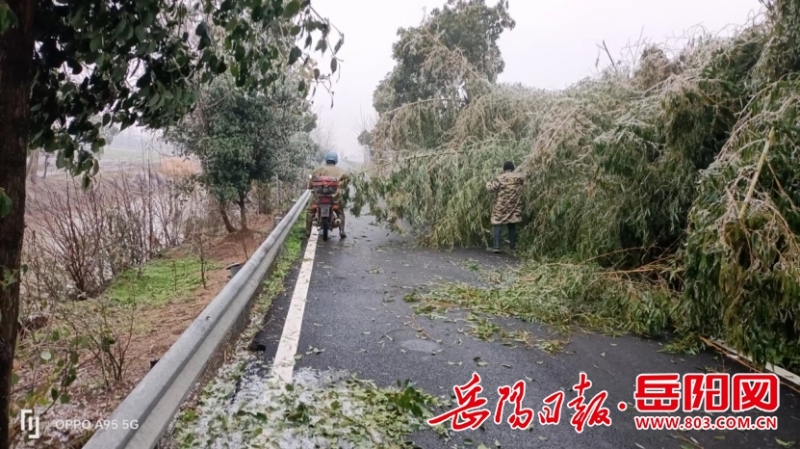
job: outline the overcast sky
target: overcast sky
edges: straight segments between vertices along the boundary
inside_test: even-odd
[[[516,23],[514,30],[503,34],[498,42],[506,65],[499,82],[516,82],[540,88],[559,89],[593,74],[598,56],[598,45],[605,41],[613,57],[618,58],[626,47],[642,38],[654,42],[672,41],[698,26],[713,32],[726,32],[745,23],[762,9],[758,0],[509,0],[509,10]],[[372,94],[376,85],[392,68],[391,49],[398,28],[419,25],[425,9],[430,10],[445,4],[445,0],[312,0],[312,6],[345,34],[345,43],[338,55],[343,61],[341,72],[333,87],[335,93],[333,109],[329,93],[319,89],[314,99],[322,127],[330,130],[334,144],[341,154],[359,160],[361,151],[356,139],[363,125],[374,119],[376,114],[372,107]],[[600,64],[607,63],[607,57],[603,54]],[[496,4],[496,0],[487,0],[487,4]]]

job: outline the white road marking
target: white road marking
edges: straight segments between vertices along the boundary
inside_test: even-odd
[[[277,375],[282,382],[287,383],[291,382],[299,340],[304,312],[313,266],[318,237],[318,229],[313,227],[306,249],[299,273],[279,345],[274,362],[273,373]]]

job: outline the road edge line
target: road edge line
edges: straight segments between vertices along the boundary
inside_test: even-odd
[[[314,227],[307,245],[285,321],[280,341],[273,364],[273,372],[282,383],[290,383],[295,364],[295,356],[297,352],[306,302],[312,273],[318,238],[318,229]]]

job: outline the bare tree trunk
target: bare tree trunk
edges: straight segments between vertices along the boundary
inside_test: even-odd
[[[29,139],[30,96],[32,80],[32,66],[34,47],[33,26],[34,0],[6,0],[18,20],[18,26],[7,29],[0,37],[0,185],[13,203],[11,214],[0,218],[0,279],[12,276],[19,278],[24,231],[26,176],[26,159]],[[10,436],[9,409],[11,398],[11,381],[18,325],[20,282],[16,281],[7,285],[0,283],[0,449],[8,449]]]
[[[257,189],[255,191],[255,195],[258,209],[257,213],[263,215],[269,215],[271,212],[270,202],[272,194],[271,189],[267,183],[263,183],[258,185]]]
[[[234,233],[236,230],[232,225],[226,212],[224,203],[219,201],[218,200],[219,209],[225,228],[228,233]]]
[[[245,195],[240,193],[239,198],[238,205],[240,209],[240,224],[243,231],[247,229],[246,214],[246,210]]]
[[[50,159],[51,155],[49,154],[45,154],[44,166],[44,170],[42,178],[45,179],[47,175],[48,168],[50,164]]]
[[[200,231],[197,235],[197,239],[199,246],[200,265],[201,273],[201,278],[203,285],[204,289],[208,289],[206,278],[206,261],[203,243],[204,232]]]
[[[40,150],[36,149],[31,152],[26,170],[27,176],[34,185],[36,182],[36,177],[38,173]]]

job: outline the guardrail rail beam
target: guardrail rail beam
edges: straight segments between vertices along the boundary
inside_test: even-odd
[[[287,237],[303,211],[311,195],[307,189],[248,261],[194,321],[118,407],[108,419],[119,422],[134,420],[138,422],[138,429],[103,429],[94,434],[83,449],[152,449],[159,443],[181,405],[206,369],[208,363],[228,339],[237,322],[241,322],[264,278],[280,252]]]

